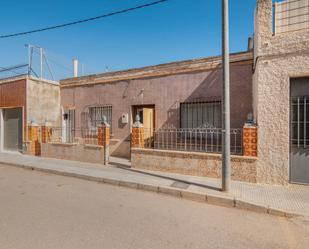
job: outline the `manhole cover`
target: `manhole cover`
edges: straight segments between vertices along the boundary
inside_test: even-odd
[[[187,189],[189,186],[189,184],[181,182],[178,182],[176,181],[169,186],[182,189]]]

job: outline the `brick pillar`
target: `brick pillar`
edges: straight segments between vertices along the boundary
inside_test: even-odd
[[[28,127],[28,134],[29,144],[29,148],[28,150],[29,154],[36,156],[40,156],[41,154],[41,145],[39,139],[40,134],[39,133],[39,127],[36,123],[32,122]]]
[[[104,165],[106,165],[109,161],[109,153],[110,135],[110,125],[107,123],[106,118],[107,117],[103,117],[102,123],[100,127],[98,127],[98,145],[103,146],[104,146]]]
[[[45,124],[41,126],[41,142],[43,143],[47,143],[51,141],[51,133],[52,131],[51,126],[47,121]]]
[[[253,125],[245,125],[243,128],[243,140],[244,156],[248,156],[257,157],[257,145],[258,133],[257,126]]]
[[[131,147],[134,148],[144,148],[144,129],[143,125],[140,121],[140,117],[137,114],[135,123],[133,124],[131,136]]]

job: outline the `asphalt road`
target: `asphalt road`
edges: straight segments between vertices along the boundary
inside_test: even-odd
[[[125,248],[136,249],[143,248],[147,249],[154,248],[225,248],[229,249],[254,248],[276,249],[285,248],[298,249],[309,248],[309,219],[302,218],[286,219],[268,215],[209,205],[202,203],[188,201],[167,196],[77,179],[21,169],[10,166],[0,165],[0,249],[40,249],[55,248],[68,249]]]

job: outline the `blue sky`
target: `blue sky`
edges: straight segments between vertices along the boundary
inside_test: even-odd
[[[27,62],[27,51],[24,45],[28,43],[44,47],[57,78],[70,77],[71,58],[76,57],[84,66],[85,74],[104,72],[107,66],[111,71],[157,64],[181,60],[217,55],[221,53],[221,0],[170,0],[162,4],[144,9],[70,27],[13,38],[0,39],[0,66],[4,67]],[[32,0],[20,1],[2,1],[0,18],[1,28],[0,35],[34,29],[98,15],[154,1],[155,0],[93,0],[87,1],[77,0],[73,1],[55,0],[51,1],[43,0]],[[247,49],[247,38],[253,34],[253,17],[256,0],[230,0],[230,42],[231,52],[243,51]]]

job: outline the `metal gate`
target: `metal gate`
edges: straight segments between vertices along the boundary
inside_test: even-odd
[[[8,109],[4,109],[3,112],[3,144],[4,150],[11,151],[22,151],[22,108],[12,108]]]
[[[290,144],[290,180],[294,183],[309,184],[309,96],[291,96],[291,109]]]
[[[66,115],[67,115],[66,120],[65,119],[66,123],[65,140],[68,143],[73,143],[74,141],[73,142],[75,135],[75,109],[69,109]]]

